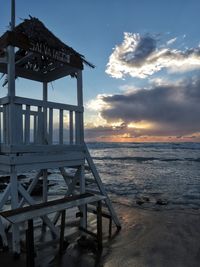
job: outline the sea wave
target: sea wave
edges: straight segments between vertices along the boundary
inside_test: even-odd
[[[152,161],[161,161],[166,162],[183,161],[187,161],[200,162],[200,158],[167,158],[149,157],[136,157],[132,156],[128,157],[118,157],[107,156],[103,157],[93,157],[94,160],[110,160],[127,161],[135,161],[139,162]]]
[[[179,149],[190,150],[200,150],[200,143],[187,142],[179,143],[134,143],[136,142],[130,143],[100,143],[92,142],[87,144],[90,149],[100,150],[103,149],[122,148],[144,149],[152,149],[150,148],[156,149],[160,149],[164,150],[169,149],[175,150]]]

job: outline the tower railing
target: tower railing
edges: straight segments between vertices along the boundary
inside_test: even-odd
[[[20,145],[24,146],[31,145],[45,145],[43,146],[52,145],[77,145],[81,144],[81,138],[82,126],[80,122],[83,111],[83,107],[47,101],[32,99],[17,96],[12,99],[14,105],[15,115],[15,141],[11,140],[10,136],[11,128],[9,124],[9,107],[11,99],[10,97],[4,97],[0,99],[0,141],[1,145]]]

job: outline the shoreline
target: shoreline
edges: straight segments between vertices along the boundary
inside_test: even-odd
[[[153,210],[138,208],[129,209],[131,208],[118,205],[117,207],[117,211],[122,220],[122,230],[111,245],[109,256],[105,260],[103,267],[125,266],[160,267],[182,267],[199,266],[200,260],[200,246],[199,242],[200,238],[200,232],[199,225],[200,215],[199,211],[185,208],[184,210],[164,210],[166,209]]]
[[[89,249],[83,249],[78,246],[75,237],[71,242],[62,257],[58,256],[56,245],[48,247],[37,253],[36,266],[44,267],[49,266],[62,267],[60,266],[79,267],[152,267],[195,267],[199,266],[200,260],[200,229],[199,225],[200,217],[200,213],[198,210],[186,209],[166,210],[161,208],[157,210],[144,209],[140,207],[129,207],[122,204],[113,203],[122,224],[122,228],[120,232],[115,235],[111,238],[108,238],[108,226],[106,220],[104,222],[104,241],[102,254],[95,253]],[[25,266],[25,253],[20,258],[20,260],[8,262],[10,253],[1,251],[0,256],[1,267],[14,266]],[[94,216],[89,218],[91,225],[95,225]],[[113,234],[115,230],[113,225]]]

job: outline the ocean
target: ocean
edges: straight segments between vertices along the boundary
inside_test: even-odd
[[[113,200],[131,206],[140,205],[146,208],[158,208],[158,202],[167,209],[180,208],[185,208],[200,209],[200,143],[89,143],[88,147],[101,177],[105,185],[107,191],[111,196]]]
[[[155,209],[160,207],[168,209],[180,208],[183,209],[185,208],[200,209],[200,143],[87,143],[88,147],[107,192],[113,201],[130,206],[139,206],[144,208]],[[49,193],[52,198],[58,195],[66,193],[66,185],[58,170],[50,170],[49,181],[50,182]],[[22,182],[29,180],[35,175],[35,171],[25,174],[27,179],[22,179]],[[90,174],[86,172],[86,178],[91,178]],[[73,168],[69,172],[74,173]]]

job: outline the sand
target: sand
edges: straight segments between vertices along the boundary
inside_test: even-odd
[[[199,225],[200,221],[200,215],[199,211],[187,210],[162,210],[162,208],[157,211],[138,209],[132,209],[122,206],[117,208],[121,218],[123,229],[110,244],[110,253],[104,260],[103,266],[108,267],[125,267],[129,266],[146,267],[175,267],[192,266],[190,267],[200,266],[200,229]]]
[[[49,266],[88,267],[95,267],[99,266],[110,267],[171,267],[195,267],[200,266],[200,211],[190,209],[178,210],[166,210],[163,206],[156,210],[144,209],[140,207],[131,208],[124,205],[115,204],[116,210],[120,218],[122,225],[122,230],[111,238],[108,237],[107,221],[104,221],[104,248],[102,253],[96,253],[91,248],[87,249],[80,248],[75,241],[70,244],[62,257],[58,256],[57,247],[50,247],[37,252],[36,266]],[[0,252],[0,267],[16,266],[25,266],[25,257],[23,254],[19,261],[14,261],[7,252]],[[113,234],[115,229],[113,227]]]

